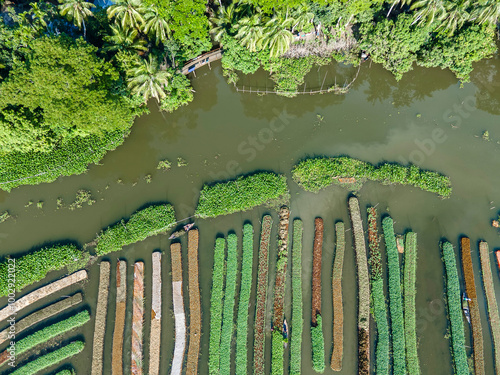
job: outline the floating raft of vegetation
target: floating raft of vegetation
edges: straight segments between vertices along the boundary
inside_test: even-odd
[[[358,199],[354,197],[349,197],[349,209],[353,232],[354,245],[356,258],[358,285],[358,374],[369,374],[370,362],[370,285],[367,260],[367,255],[363,228]]]
[[[379,244],[380,240],[377,225],[377,211],[373,206],[368,209],[368,241],[370,252],[369,260],[371,275],[371,295],[373,307],[373,312],[377,333],[376,358],[376,373],[382,375],[389,375],[389,329],[387,315],[386,299],[384,293],[384,286],[380,251]]]
[[[142,375],[143,371],[143,331],[144,309],[144,262],[136,262],[134,266],[133,303],[132,316],[132,335],[131,339],[132,343],[131,348],[131,375]]]
[[[466,237],[461,237],[461,249],[462,263],[465,281],[467,296],[469,299],[469,303],[473,341],[474,375],[485,375],[484,364],[483,338],[481,320],[477,298],[470,246],[470,239]]]
[[[104,339],[106,327],[106,322],[110,276],[110,263],[106,261],[100,262],[100,272],[99,285],[95,318],[94,331],[93,346],[91,374],[94,375],[102,374],[103,365],[104,343]]]
[[[313,369],[317,372],[323,372],[325,368],[325,362],[324,339],[322,328],[321,307],[321,275],[322,257],[323,235],[323,218],[315,218],[315,231],[313,251],[312,287],[312,314],[311,323],[312,355]]]
[[[345,246],[345,230],[343,222],[337,222],[335,225],[336,240],[335,253],[335,257],[333,267],[332,285],[333,297],[333,349],[330,367],[335,371],[342,371],[343,353],[343,337],[344,323],[342,288],[342,277],[344,260]]]
[[[199,282],[198,248],[199,246],[199,232],[196,228],[188,232],[188,261],[189,283],[189,303],[190,307],[189,312],[190,323],[189,330],[189,345],[188,349],[186,373],[189,374],[197,374],[200,348],[201,330],[201,324],[202,320],[201,313],[201,304]],[[160,344],[159,339],[158,341],[158,347]]]
[[[305,190],[316,192],[335,183],[354,183],[361,184],[367,180],[378,181],[384,184],[394,184],[409,185],[417,187],[425,191],[436,193],[443,197],[448,197],[451,193],[451,184],[449,178],[438,173],[430,171],[423,170],[414,165],[406,166],[393,163],[386,163],[376,166],[366,162],[348,157],[322,157],[307,159],[295,165],[292,171],[292,176],[295,182]]]
[[[39,310],[16,322],[16,335],[20,335],[24,331],[29,328],[45,320],[57,315],[65,310],[78,304],[82,302],[83,298],[81,293],[77,293],[70,297],[65,298],[57,302]],[[0,332],[0,345],[4,343],[8,338],[10,330],[8,326],[7,328]]]
[[[152,296],[151,319],[150,333],[149,356],[149,375],[158,375],[159,373],[160,358],[161,338],[161,321],[162,313],[161,315],[162,303],[162,286],[161,267],[162,253],[158,251],[152,253],[152,266],[153,270],[152,275]]]
[[[446,274],[446,290],[447,298],[448,318],[450,327],[452,350],[452,354],[456,375],[468,375],[470,374],[465,345],[465,338],[461,304],[460,281],[458,276],[455,255],[453,247],[450,242],[443,242],[442,247],[443,258]]]
[[[254,332],[254,375],[265,375],[265,336],[266,314],[266,306],[268,283],[268,269],[269,251],[270,237],[272,225],[272,219],[270,215],[263,216],[259,251],[257,289],[257,295],[255,319]]]
[[[483,287],[486,297],[488,309],[488,320],[492,334],[494,354],[494,358],[496,373],[500,373],[500,320],[497,301],[496,297],[491,269],[490,256],[489,248],[487,242],[481,241],[479,245],[481,265],[481,270],[483,278]]]
[[[172,243],[170,247],[171,249],[172,277],[173,301],[173,306],[175,322],[175,340],[174,355],[171,368],[171,375],[180,375],[182,371],[186,341],[186,334],[185,317],[182,288],[182,272],[181,249],[180,243]]]
[[[270,172],[262,172],[251,175],[241,176],[236,179],[203,186],[201,191],[199,200],[195,215],[201,218],[210,218],[242,211],[246,211],[258,206],[265,204],[275,204],[288,199],[288,188],[285,176]]]
[[[219,375],[220,355],[220,346],[222,321],[223,299],[224,294],[223,289],[224,285],[225,265],[225,254],[226,240],[223,238],[217,238],[215,243],[214,254],[214,259],[212,279],[212,285],[210,305],[210,328],[209,351],[209,373],[212,375]]]
[[[303,312],[302,289],[302,244],[303,224],[301,220],[296,219],[293,223],[292,265],[292,315],[290,331],[290,375],[301,375],[301,370],[302,337],[303,327]]]
[[[403,281],[404,306],[406,357],[408,374],[415,375],[420,375],[420,369],[417,346],[416,327],[416,274],[417,252],[417,234],[409,231],[406,235],[404,262],[404,283]]]
[[[253,227],[249,222],[243,225],[243,241],[241,276],[241,281],[238,308],[236,335],[236,374],[247,374],[248,359],[248,349],[247,345],[248,327],[248,322],[250,299],[253,282],[253,253],[254,243],[253,238],[254,234]]]
[[[44,298],[78,282],[87,279],[87,273],[84,269],[80,271],[53,282],[30,293],[20,298],[10,305],[0,310],[0,322],[6,319],[10,316],[18,312]]]
[[[116,275],[116,286],[117,290],[116,299],[115,322],[113,334],[112,355],[112,375],[123,375],[123,345],[125,321],[127,286],[127,262],[124,260],[119,260],[117,264]]]

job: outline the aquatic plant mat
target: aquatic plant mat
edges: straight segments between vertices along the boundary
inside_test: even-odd
[[[131,339],[132,343],[131,348],[131,375],[142,375],[143,371],[143,331],[144,309],[144,262],[136,262],[134,266],[133,301],[132,314],[132,335]]]
[[[344,319],[343,308],[342,285],[342,277],[344,260],[345,246],[345,228],[343,222],[337,222],[335,225],[336,240],[334,264],[333,265],[332,287],[333,297],[333,348],[330,366],[333,371],[342,371],[343,351],[343,341]]]
[[[266,316],[266,306],[268,283],[268,269],[269,251],[270,237],[272,225],[272,220],[271,216],[267,215],[263,217],[261,234],[259,252],[257,285],[257,296],[254,331],[254,375],[265,375],[265,338]]]
[[[156,251],[152,253],[152,265],[153,269],[152,276],[152,298],[151,319],[150,332],[149,355],[149,375],[159,375],[159,374],[161,339],[161,321],[162,313],[161,315],[162,303],[162,279],[161,274],[162,256],[161,252]]]
[[[50,318],[57,315],[62,312],[82,302],[83,298],[81,293],[77,293],[70,297],[65,298],[59,301],[37,311],[16,322],[16,335],[20,335],[24,331],[34,325],[40,322]],[[0,345],[7,341],[10,330],[8,325],[8,327],[0,332]]]
[[[193,229],[188,232],[188,260],[189,282],[189,302],[190,306],[189,313],[190,320],[189,331],[189,344],[188,348],[186,372],[188,374],[197,374],[200,348],[201,330],[202,317],[201,316],[201,301],[199,283],[199,268],[198,259],[199,237],[199,233],[197,229]]]
[[[116,289],[117,287],[116,301],[115,322],[113,334],[112,355],[112,375],[123,375],[123,345],[125,321],[127,289],[127,263],[124,259],[117,262],[116,273]]]
[[[0,322],[6,319],[13,314],[18,312],[44,298],[78,282],[85,280],[88,276],[86,270],[81,270],[79,271],[42,287],[18,299],[11,305],[4,307],[0,312]]]
[[[296,219],[293,223],[292,263],[292,315],[290,329],[290,375],[297,375],[301,374],[302,333],[303,331],[303,312],[302,289],[302,247],[303,225],[302,220]]]
[[[497,301],[494,286],[491,268],[489,247],[487,242],[481,241],[479,245],[483,286],[486,298],[488,309],[488,320],[492,334],[493,342],[495,369],[497,375],[500,371],[500,320]]]
[[[466,237],[461,237],[461,250],[462,264],[467,296],[470,299],[469,304],[473,342],[473,349],[474,371],[475,375],[485,375],[484,362],[483,338],[481,320],[477,298],[470,246],[470,239]]]
[[[100,262],[100,270],[99,287],[97,299],[97,304],[95,316],[92,359],[91,375],[98,375],[102,374],[103,367],[104,339],[106,327],[106,322],[110,276],[110,263],[106,261]]]
[[[370,289],[366,247],[358,199],[354,197],[349,197],[349,209],[352,226],[357,269],[358,287],[358,374],[369,374],[370,362],[370,339],[369,335],[370,327]]]
[[[172,243],[170,247],[171,251],[172,280],[173,300],[173,307],[175,322],[175,341],[174,354],[172,362],[171,371],[171,375],[181,375],[184,358],[184,354],[186,342],[186,332],[185,317],[182,288],[182,272],[181,249],[181,243]]]

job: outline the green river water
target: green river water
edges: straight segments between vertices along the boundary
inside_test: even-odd
[[[369,182],[358,193],[366,227],[366,206],[376,204],[380,214],[389,213],[395,221],[398,234],[410,229],[418,233],[417,316],[420,361],[423,374],[451,374],[452,370],[449,342],[445,337],[447,324],[444,301],[444,267],[440,258],[439,241],[445,237],[457,247],[461,235],[469,236],[474,247],[473,260],[483,326],[486,373],[493,374],[493,352],[486,314],[486,303],[481,289],[477,240],[485,239],[492,249],[500,245],[499,233],[489,225],[500,209],[500,87],[495,85],[500,67],[499,58],[476,64],[471,83],[462,88],[450,72],[437,69],[415,69],[397,83],[391,75],[375,64],[365,63],[348,95],[302,95],[292,99],[238,92],[225,82],[218,64],[198,70],[193,82],[195,101],[171,114],[163,114],[150,102],[151,113],[138,119],[124,145],[107,155],[99,166],[92,166],[85,175],[62,178],[53,183],[17,188],[10,193],[0,192],[0,213],[7,209],[16,217],[0,225],[0,255],[19,254],[44,243],[72,239],[82,244],[90,242],[101,229],[151,202],[168,201],[174,205],[179,219],[192,216],[202,183],[259,170],[272,170],[290,175],[291,167],[303,157],[317,155],[347,155],[374,163],[386,160],[404,163],[410,161],[426,169],[435,170],[449,176],[453,185],[452,197],[447,199],[409,187],[391,187]],[[291,218],[301,218],[304,223],[303,271],[304,327],[302,359],[303,374],[312,374],[310,342],[312,252],[315,216],[323,216],[325,225],[322,277],[323,315],[327,374],[333,374],[329,367],[332,344],[332,310],[331,277],[334,252],[334,223],[342,219],[350,229],[347,207],[348,191],[338,187],[331,187],[317,194],[303,192],[289,177]],[[151,292],[151,252],[157,249],[163,250],[163,323],[161,358],[162,373],[169,372],[174,345],[169,237],[162,235],[128,247],[123,251],[105,258],[113,262],[105,347],[105,373],[110,374],[112,333],[114,321],[115,273],[116,258],[129,260],[128,289],[132,289],[133,261],[144,260],[146,265],[145,363],[147,363]],[[209,306],[214,239],[233,230],[241,237],[242,223],[253,222],[257,245],[262,215],[270,211],[260,208],[252,211],[209,220],[195,220],[200,232],[200,280],[203,314],[200,374],[208,374]],[[343,282],[344,314],[344,362],[342,374],[354,374],[357,370],[356,276],[351,233],[348,229]],[[326,83],[343,82],[356,74],[357,68],[333,65],[313,70],[308,77],[307,87],[320,87],[324,78]],[[78,374],[89,374],[92,350],[93,325],[92,321],[75,334],[67,335],[64,340],[80,335],[88,343],[83,353],[71,361]],[[90,267],[88,283],[63,290],[58,297],[82,290],[86,304],[94,316],[98,283],[98,266]],[[71,203],[78,189],[89,189],[97,201],[94,205],[75,210],[56,209],[57,197]],[[261,72],[244,78],[237,85],[264,88],[271,86],[265,72]],[[188,307],[186,238],[183,238],[184,298]],[[126,327],[125,364],[126,374],[130,373],[130,327]],[[156,170],[158,161],[165,158],[175,162],[169,172]],[[274,275],[276,247],[275,242],[271,247],[270,292]],[[285,314],[290,317],[290,281],[288,277]],[[494,273],[495,288],[500,299],[500,280],[495,266]],[[131,298],[129,293],[126,325],[131,323]],[[180,168],[175,165],[177,157],[185,159],[189,165]],[[269,292],[268,309],[269,329],[273,294]],[[251,300],[251,322],[254,314],[255,284]],[[268,331],[267,363],[270,367],[270,335]],[[491,140],[483,140],[481,136],[487,129]],[[151,184],[144,181],[147,174],[153,175]],[[44,201],[43,210],[36,207],[37,201]],[[257,251],[255,247],[254,264],[256,278]],[[26,292],[41,286],[44,282],[27,288]],[[372,332],[372,357],[375,350]],[[31,199],[35,204],[24,207]]]

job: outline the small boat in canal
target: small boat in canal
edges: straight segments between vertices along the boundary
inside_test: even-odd
[[[496,252],[496,256],[498,269],[500,272],[500,250],[497,250]]]
[[[463,293],[462,302],[462,308],[466,319],[469,324],[470,324],[470,315],[469,302],[471,299],[467,297],[466,293]]]
[[[286,319],[286,317],[283,321],[283,326],[282,330],[284,345],[285,349],[287,347],[288,339],[288,325]]]
[[[173,232],[169,238],[170,239],[175,239],[180,237],[187,233],[189,230],[193,228],[194,224],[195,223],[191,223],[184,225],[183,228],[175,232]]]

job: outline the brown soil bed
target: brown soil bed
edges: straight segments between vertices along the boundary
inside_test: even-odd
[[[335,224],[336,236],[336,246],[334,263],[333,268],[332,286],[333,294],[333,349],[330,367],[335,371],[342,371],[343,347],[343,324],[344,318],[343,309],[342,286],[342,275],[344,259],[345,245],[345,232],[343,223],[341,222]]]
[[[113,334],[112,357],[112,375],[123,375],[123,336],[125,323],[126,301],[126,273],[127,261],[121,260],[117,262],[116,275],[116,284],[117,290],[116,301],[115,322]]]
[[[370,355],[369,346],[369,336],[366,330],[362,328],[358,328],[358,349],[359,347],[358,356],[358,375],[369,375],[370,360],[369,355]]]
[[[160,356],[161,338],[161,324],[162,292],[161,263],[162,256],[161,252],[152,252],[152,264],[153,268],[152,279],[152,297],[151,320],[150,332],[149,355],[149,375],[159,375]]]
[[[189,282],[189,298],[190,312],[189,341],[186,372],[188,374],[197,374],[199,358],[201,333],[201,304],[199,284],[198,243],[199,245],[199,233],[197,229],[195,229],[188,232],[188,260]]]
[[[283,311],[285,292],[286,275],[288,254],[288,243],[289,221],[290,212],[288,207],[284,206],[280,208],[279,217],[278,242],[278,256],[275,286],[274,305],[274,327],[279,330],[283,325]]]
[[[95,319],[93,343],[93,348],[91,370],[91,375],[98,375],[102,374],[103,365],[104,343],[104,339],[106,327],[106,320],[108,303],[108,299],[110,276],[110,263],[105,261],[100,263],[100,269],[99,286]]]
[[[322,256],[323,234],[323,218],[315,218],[315,231],[313,253],[312,287],[312,323],[314,327],[317,322],[317,314],[321,314],[321,272]]]
[[[133,303],[132,326],[132,337],[131,360],[131,375],[142,375],[143,371],[143,330],[144,308],[144,262],[136,262],[134,266]]]

